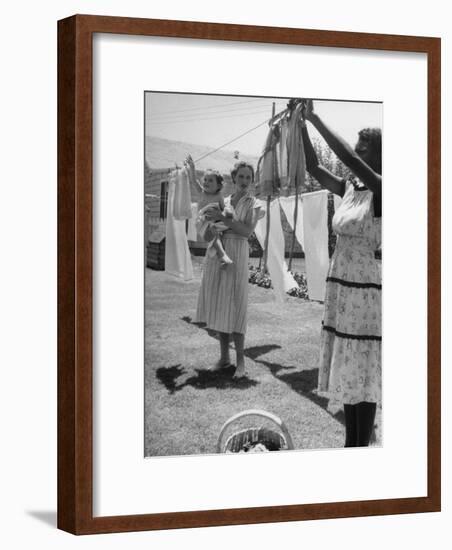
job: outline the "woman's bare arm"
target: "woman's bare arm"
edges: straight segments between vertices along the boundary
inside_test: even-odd
[[[303,122],[302,131],[302,136],[306,160],[306,168],[311,175],[316,178],[319,183],[325,188],[334,193],[342,197],[345,190],[345,184],[344,180],[336,176],[324,167],[319,164],[318,159],[311,141],[305,124]]]
[[[355,152],[351,146],[336,133],[328,127],[318,115],[314,113],[311,100],[309,100],[307,105],[306,114],[306,119],[310,121],[319,132],[333,151],[346,166],[365,184],[368,189],[377,194],[381,194],[381,175],[376,172]]]
[[[222,213],[214,212],[213,211],[211,215],[208,210],[205,215],[207,220],[215,221],[219,221],[225,225],[234,232],[238,234],[247,238],[252,234],[256,226],[259,219],[259,208],[252,210],[252,214],[250,222],[246,223],[238,221],[226,216]]]

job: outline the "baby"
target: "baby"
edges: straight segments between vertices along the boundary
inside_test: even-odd
[[[233,263],[225,251],[220,237],[220,233],[228,229],[226,225],[220,222],[216,222],[206,219],[206,212],[216,208],[227,216],[232,218],[232,213],[225,211],[225,206],[222,192],[223,182],[223,178],[217,171],[211,170],[206,170],[201,184],[196,178],[194,161],[190,155],[187,155],[186,164],[189,169],[189,175],[190,181],[196,182],[200,188],[201,192],[198,207],[197,229],[203,240],[210,239],[208,251],[213,251],[219,259],[222,268]]]

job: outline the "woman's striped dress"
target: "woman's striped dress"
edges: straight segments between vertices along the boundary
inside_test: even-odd
[[[216,254],[212,254],[207,251],[204,263],[202,280],[198,300],[196,318],[197,322],[205,323],[207,327],[213,330],[230,334],[234,332],[245,334],[247,323],[248,289],[249,267],[249,247],[247,238],[228,230],[223,233],[222,241],[225,251],[234,263],[222,268]],[[225,198],[225,206],[232,210],[235,220],[247,223],[251,222],[253,210],[260,208],[255,198],[245,194],[238,202],[234,210],[230,202],[230,197]]]
[[[381,263],[375,259],[375,252],[381,244],[381,218],[375,218],[373,211],[373,193],[357,183],[347,182],[343,200],[333,218],[333,229],[338,236],[327,279],[324,314],[321,338],[321,350],[319,376],[319,393],[325,392],[330,400],[328,408],[332,412],[336,412],[345,404],[354,404],[364,401],[377,403],[381,401],[381,288]]]

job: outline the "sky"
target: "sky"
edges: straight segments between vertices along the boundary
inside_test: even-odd
[[[145,92],[145,135],[197,144],[217,148],[261,124],[263,124],[224,148],[259,157],[263,148],[268,130],[268,125],[264,123],[271,115],[274,101],[276,114],[287,106],[287,98],[248,97],[244,96],[221,96],[197,94],[186,94],[159,92]],[[352,145],[356,144],[358,131],[366,127],[382,127],[384,106],[380,103],[326,100],[314,100],[314,109],[328,125]],[[313,127],[309,124],[310,135],[315,138],[319,136]]]

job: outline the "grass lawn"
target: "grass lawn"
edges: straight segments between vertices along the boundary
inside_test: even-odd
[[[343,446],[344,430],[341,415],[334,417],[326,410],[327,401],[313,392],[316,386],[318,373],[319,333],[323,304],[289,297],[283,305],[274,301],[272,291],[250,284],[248,330],[245,343],[246,349],[247,377],[238,381],[232,379],[233,367],[220,372],[208,372],[219,356],[219,345],[216,335],[193,322],[200,283],[202,257],[194,262],[195,280],[185,283],[158,271],[146,269],[145,366],[145,456],[159,456],[214,453],[221,426],[228,418],[240,411],[252,408],[264,409],[277,415],[285,422],[294,442],[295,448],[330,448]]]

